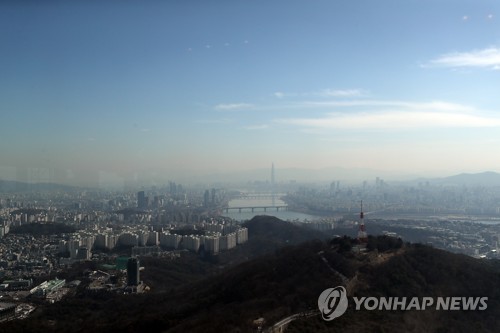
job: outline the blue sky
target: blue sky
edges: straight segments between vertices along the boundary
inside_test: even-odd
[[[453,174],[459,172],[500,171],[500,158],[496,153],[500,145],[500,16],[498,1],[475,0],[405,1],[289,1],[183,1],[56,1],[19,3],[8,0],[0,3],[0,111],[2,122],[0,134],[0,178],[24,180],[37,169],[50,180],[71,183],[95,182],[104,178],[118,182],[147,175],[169,179],[182,176],[266,168],[273,162],[281,168],[361,168],[421,175]]]

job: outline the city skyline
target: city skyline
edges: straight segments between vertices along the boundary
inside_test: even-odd
[[[151,179],[184,179],[265,170],[268,179],[271,162],[278,170],[293,169],[317,170],[334,169],[372,170],[381,175],[447,176],[464,172],[500,171],[500,161],[495,153],[500,144],[500,104],[497,97],[500,80],[500,30],[497,1],[446,1],[371,2],[237,1],[208,4],[193,1],[139,4],[131,1],[99,3],[75,2],[68,4],[53,2],[46,4],[5,2],[0,5],[0,41],[4,47],[0,69],[0,106],[2,117],[0,179],[27,181],[37,179],[77,185],[122,184],[134,180],[152,183]]]

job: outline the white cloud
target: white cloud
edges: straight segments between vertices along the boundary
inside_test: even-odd
[[[487,67],[494,68],[500,65],[500,48],[495,47],[491,47],[481,50],[475,50],[468,52],[455,52],[443,55],[433,60],[431,60],[429,64],[432,66],[453,67]]]
[[[421,110],[443,111],[466,112],[473,112],[477,110],[472,107],[465,105],[454,103],[440,101],[422,102],[395,101],[391,100],[386,101],[376,100],[342,100],[344,101],[305,102],[301,103],[303,107],[328,107],[337,108],[354,107],[352,108],[361,107],[369,107],[370,109],[383,107],[386,108],[399,108]]]
[[[340,114],[333,114],[320,118],[298,118],[281,120],[280,122],[285,123],[313,128],[336,129],[404,129],[433,128],[442,127],[440,128],[460,127],[464,128],[471,127],[500,127],[500,119],[493,119],[486,117],[476,116],[463,114],[420,112],[383,112],[374,114],[363,113],[346,115]]]
[[[478,111],[473,107],[456,103],[446,102],[442,101],[420,102],[416,102],[392,101],[390,105],[399,108],[405,108],[413,110],[425,111],[440,112],[451,112],[455,113],[459,112],[464,113],[470,113]]]
[[[215,106],[215,109],[219,111],[232,111],[236,110],[247,109],[253,107],[253,105],[252,104],[244,103],[234,103],[230,104],[219,104]]]
[[[337,129],[341,130],[362,129],[404,130],[411,129],[440,128],[467,128],[500,127],[500,118],[481,114],[475,108],[459,104],[437,101],[425,103],[398,101],[353,101],[349,102],[332,102],[329,106],[362,106],[361,110],[351,110],[347,112],[332,112],[320,117],[277,119],[278,123],[297,126],[308,129]]]
[[[278,98],[280,98],[280,99],[285,97],[286,94],[282,92],[275,92],[273,95]]]

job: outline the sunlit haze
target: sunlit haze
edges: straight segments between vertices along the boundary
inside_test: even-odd
[[[193,1],[112,1],[30,2],[1,1],[0,6],[0,117],[0,179],[85,185],[122,184],[130,182],[154,183],[173,179],[194,180],[270,179],[271,162],[275,164],[277,181],[303,179],[326,180],[348,177],[349,170],[388,177],[444,176],[464,172],[500,171],[498,152],[500,145],[500,5],[497,0],[401,1]]]

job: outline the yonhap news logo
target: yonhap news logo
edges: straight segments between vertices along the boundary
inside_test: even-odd
[[[337,287],[324,290],[321,294],[318,299],[318,306],[321,313],[322,317],[325,321],[330,321],[344,314],[348,306],[347,293],[345,288],[341,286],[337,286]]]
[[[467,311],[473,311],[477,310],[482,311],[487,309],[487,305],[488,297],[352,297],[354,304],[354,310],[358,311],[362,309],[370,311],[374,310],[391,311],[395,311],[400,310],[404,311],[433,309],[437,310],[454,311],[458,310]],[[336,286],[338,287],[325,289],[318,298],[318,307],[324,320],[330,321],[343,315],[346,311],[348,307],[348,301],[346,289],[341,286]]]

